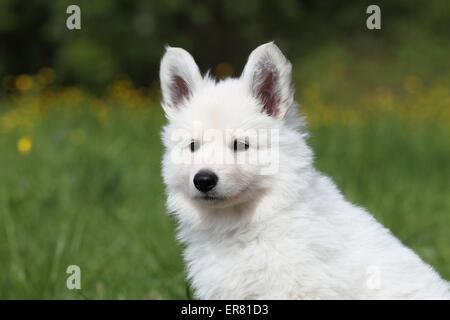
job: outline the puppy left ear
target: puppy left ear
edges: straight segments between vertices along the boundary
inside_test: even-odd
[[[160,69],[160,79],[163,98],[163,107],[167,114],[171,114],[175,110],[182,107],[186,101],[202,83],[202,78],[198,67],[193,58],[186,50],[179,48],[167,47],[166,52],[161,60]]]
[[[247,62],[241,77],[249,87],[250,92],[261,103],[262,111],[271,116],[282,119],[293,102],[293,90],[291,86],[291,64],[284,56],[279,48],[272,42],[257,47],[250,55]]]

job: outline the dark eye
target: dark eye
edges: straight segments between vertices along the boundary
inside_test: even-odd
[[[190,148],[191,152],[195,152],[199,147],[200,145],[198,141],[192,140],[190,144]]]
[[[243,151],[248,149],[249,147],[249,143],[246,141],[239,140],[235,139],[233,144],[233,148],[235,152],[239,151]]]

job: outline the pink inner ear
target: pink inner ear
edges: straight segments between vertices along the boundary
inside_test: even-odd
[[[260,76],[262,78],[259,82],[257,90],[257,96],[261,101],[263,105],[263,109],[267,114],[271,116],[275,116],[278,114],[279,110],[280,99],[277,88],[278,76],[275,70],[264,70]]]
[[[190,93],[189,90],[187,83],[184,79],[177,75],[173,77],[171,90],[172,98],[172,99],[174,106],[178,106],[185,98],[187,98]]]

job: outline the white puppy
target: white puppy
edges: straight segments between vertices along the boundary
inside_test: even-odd
[[[450,298],[449,286],[433,269],[407,248],[363,209],[347,202],[331,180],[314,169],[312,150],[307,146],[301,118],[297,117],[291,82],[291,65],[274,43],[267,43],[256,48],[251,54],[241,77],[217,82],[207,76],[203,77],[189,52],[179,48],[168,48],[161,62],[160,75],[164,110],[169,121],[162,134],[165,151],[163,162],[163,175],[167,193],[167,207],[176,217],[179,223],[178,237],[186,246],[184,254],[188,275],[197,297],[204,299],[437,299]]]

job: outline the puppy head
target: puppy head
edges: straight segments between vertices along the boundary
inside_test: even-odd
[[[209,207],[227,207],[254,199],[260,191],[270,186],[270,175],[277,174],[279,167],[280,140],[283,134],[284,118],[288,109],[293,103],[293,91],[291,87],[291,65],[274,43],[267,43],[256,48],[250,55],[241,77],[236,79],[228,79],[216,83],[207,76],[203,78],[192,56],[186,51],[180,48],[168,48],[161,62],[160,77],[163,99],[162,105],[169,122],[163,131],[163,140],[166,150],[163,161],[163,176],[169,194],[178,194],[199,205]]]

